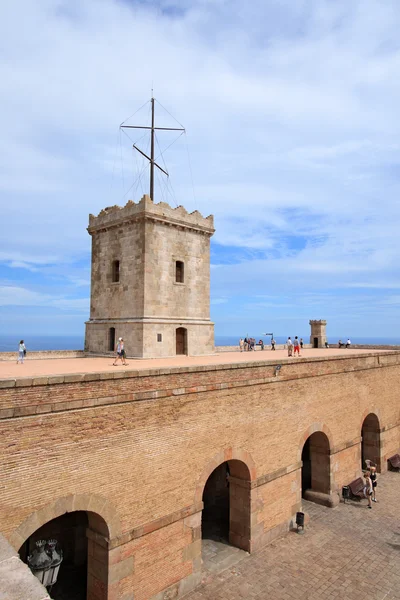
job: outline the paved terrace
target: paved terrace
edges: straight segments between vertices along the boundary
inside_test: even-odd
[[[378,353],[394,353],[390,350],[352,349],[307,349],[303,350],[301,358],[293,357],[288,359],[287,350],[270,350],[246,352],[230,352],[218,353],[209,356],[193,357],[182,356],[160,359],[127,359],[128,366],[122,366],[120,362],[117,366],[113,366],[113,358],[109,357],[56,358],[38,359],[30,359],[28,355],[23,365],[9,360],[2,361],[0,356],[0,380],[13,379],[95,373],[106,373],[122,371],[134,371],[153,370],[204,366],[270,362],[278,364],[296,361],[306,362],[312,360],[327,359],[339,357],[353,358],[357,356],[374,355]]]
[[[234,566],[220,572],[205,572],[202,584],[196,590],[185,596],[185,600],[358,600],[398,600],[400,596],[400,524],[399,519],[400,473],[389,472],[378,478],[377,502],[371,510],[367,510],[367,501],[343,503],[333,509],[303,501],[303,508],[311,517],[304,536],[292,532],[251,555],[243,554],[244,558]]]

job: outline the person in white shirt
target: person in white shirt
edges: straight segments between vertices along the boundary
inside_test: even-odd
[[[122,338],[120,337],[117,344],[116,349],[116,357],[114,361],[113,366],[116,366],[117,361],[120,359],[123,365],[127,365],[125,358],[126,354],[124,348],[124,342]]]
[[[24,342],[24,340],[20,340],[18,352],[18,354],[17,365],[20,361],[22,365],[24,363],[24,359],[26,352],[26,348]]]
[[[351,342],[350,339],[347,339],[346,346],[346,348],[349,348],[351,346]]]
[[[286,342],[288,353],[288,357],[291,357],[293,354],[293,343],[290,336],[287,340]]]

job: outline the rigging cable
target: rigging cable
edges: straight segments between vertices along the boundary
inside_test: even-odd
[[[122,126],[138,112],[148,104],[150,103],[150,100],[148,100],[139,108],[131,115],[121,123],[120,127]]]
[[[124,169],[123,162],[122,145],[122,141],[121,130],[120,128],[120,133],[119,137],[120,145],[121,165],[122,173],[123,187],[123,191],[125,188]]]
[[[186,146],[188,159],[190,176],[191,180],[193,196],[194,204],[196,211],[197,209],[197,199],[196,199],[194,183],[192,167],[190,157],[189,148],[187,138],[187,134],[185,130],[185,144]]]

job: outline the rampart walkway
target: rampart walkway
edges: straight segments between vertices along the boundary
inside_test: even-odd
[[[182,367],[188,367],[208,365],[219,365],[237,363],[266,362],[288,360],[292,362],[302,360],[307,360],[315,358],[327,358],[343,356],[348,358],[356,356],[389,351],[385,350],[319,349],[305,349],[300,359],[296,357],[287,358],[287,350],[272,351],[265,349],[264,351],[250,352],[227,352],[206,356],[192,357],[183,355],[170,358],[156,359],[128,359],[128,366],[122,366],[120,362],[113,368],[113,358],[52,358],[36,360],[29,353],[23,365],[16,363],[17,354],[15,354],[15,361],[6,360],[2,361],[0,356],[0,379],[61,375],[68,374],[128,371]]]

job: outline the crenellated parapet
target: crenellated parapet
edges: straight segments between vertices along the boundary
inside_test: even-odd
[[[310,342],[314,348],[326,346],[327,342],[326,327],[327,321],[323,319],[317,320],[310,320],[309,323],[311,327]]]
[[[117,205],[105,208],[96,216],[92,214],[89,215],[89,225],[88,230],[89,234],[102,230],[117,227],[121,224],[143,219],[156,221],[180,228],[195,230],[210,236],[214,234],[214,218],[212,214],[205,218],[196,210],[190,213],[182,206],[174,208],[164,202],[155,204],[148,195],[144,195],[138,203],[129,200],[125,206],[121,207]]]

